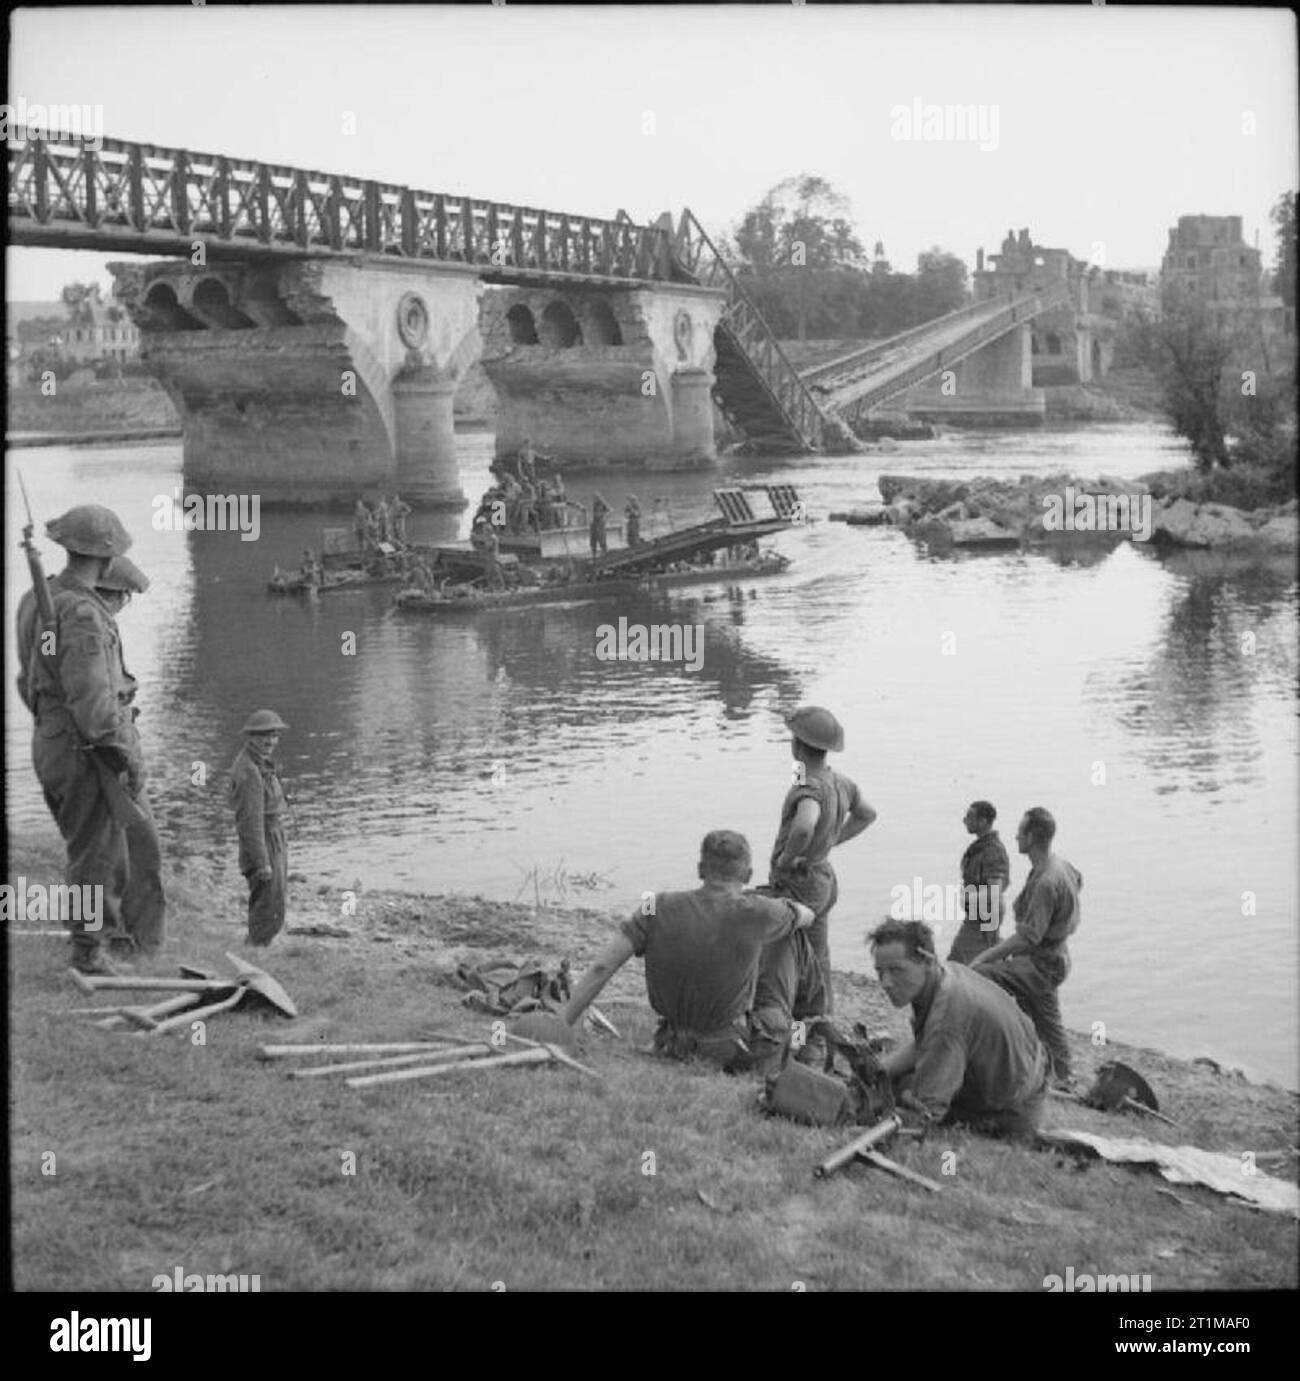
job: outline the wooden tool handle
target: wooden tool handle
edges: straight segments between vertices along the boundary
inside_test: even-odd
[[[394,1068],[434,1062],[449,1064],[491,1052],[491,1047],[485,1044],[468,1047],[455,1047],[439,1052],[424,1050],[410,1053],[330,1064],[295,1068],[289,1071],[289,1078],[303,1079],[386,1068]]]
[[[350,1078],[346,1081],[349,1087],[363,1087],[428,1077],[447,1072],[510,1065],[549,1063],[552,1057],[549,1051],[540,1048],[521,1050],[486,1059],[450,1062],[410,1069],[402,1069]]]
[[[194,1005],[200,1000],[200,994],[185,992],[150,1007],[132,1006],[117,1009],[116,1014],[92,1024],[101,1029],[114,1029],[130,1024],[148,1028],[153,1026],[158,1019]]]
[[[901,1118],[896,1114],[891,1114],[854,1140],[834,1153],[815,1168],[814,1174],[818,1177],[827,1177],[850,1163],[860,1154],[871,1149],[897,1131],[902,1125]]]
[[[149,1031],[142,1031],[137,1034],[152,1036],[165,1032],[194,1021],[201,1020],[229,1009],[237,1004],[245,994],[245,990],[241,987],[222,1001],[200,1008],[189,1010],[159,1023]]]

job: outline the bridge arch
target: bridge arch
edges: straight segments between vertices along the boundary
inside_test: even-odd
[[[531,309],[523,303],[517,303],[508,310],[506,320],[509,328],[511,341],[515,344],[534,345],[539,343],[538,329]]]
[[[593,297],[587,302],[584,314],[584,339],[587,344],[601,346],[619,346],[623,344],[622,332],[612,308],[604,297]]]
[[[208,277],[201,280],[194,289],[190,299],[193,310],[211,325],[226,329],[251,329],[255,323],[248,316],[233,305],[227,285],[217,277]]]
[[[570,307],[564,302],[557,299],[549,304],[543,312],[539,329],[540,343],[553,348],[569,348],[584,343],[581,328]]]
[[[170,285],[157,281],[149,288],[144,299],[144,307],[148,315],[161,330],[184,331],[203,330],[203,325],[181,306],[175,292]]]

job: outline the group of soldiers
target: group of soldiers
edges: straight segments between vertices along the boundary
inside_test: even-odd
[[[147,767],[138,729],[137,682],[125,668],[117,617],[133,595],[149,589],[149,579],[125,556],[133,541],[115,512],[98,505],[78,505],[46,525],[46,532],[67,554],[65,570],[45,580],[27,531],[25,541],[36,577],[45,584],[23,594],[16,617],[19,694],[34,717],[33,764],[47,805],[66,844],[68,885],[103,889],[98,923],[84,919],[69,921],[72,967],[86,974],[105,974],[157,955],[165,936],[166,903],[161,874],[162,851],[147,792]],[[240,844],[240,866],[249,884],[248,940],[265,945],[283,927],[288,866],[283,827],[284,796],[272,757],[279,733],[287,727],[272,711],[257,711],[242,728],[247,741],[231,768],[231,792]]]
[[[795,1024],[806,1037],[794,1058],[819,1065],[825,1061],[825,1028],[833,1011],[827,923],[839,889],[828,853],[866,830],[878,817],[852,780],[828,767],[826,753],[844,749],[843,729],[830,711],[810,705],[787,718],[796,778],[783,803],[766,886],[749,889],[753,861],[747,840],[735,831],[715,830],[704,837],[698,868],[702,886],[691,892],[658,893],[629,919],[575,987],[563,1019],[574,1025],[617,970],[633,956],[644,957],[649,1002],[660,1018],[654,1048],[670,1058],[702,1058],[730,1072],[774,1073],[793,1052]],[[939,961],[932,929],[921,920],[887,920],[868,936],[879,980],[894,1007],[912,1006],[912,1039],[882,1058],[904,1123],[919,1128],[960,1121],[989,1134],[1029,1138],[1036,1129],[1049,1083],[1070,1087],[1070,1056],[1056,993],[1070,969],[1067,940],[1080,922],[1078,869],[1051,851],[1056,822],[1041,806],[1029,809],[1020,822],[1016,840],[1032,867],[1014,906],[1015,933],[1001,940],[999,897],[1010,880],[1009,860],[992,826],[997,812],[982,800],[971,805],[964,822],[976,839],[962,859],[964,916],[946,963]]]
[[[354,510],[354,533],[359,549],[368,554],[374,552],[383,544],[400,547],[406,544],[406,520],[412,509],[395,492],[391,495],[382,495],[372,505],[363,498],[357,498]]]

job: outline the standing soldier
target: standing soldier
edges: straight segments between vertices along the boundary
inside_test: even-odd
[[[593,558],[599,553],[604,554],[607,550],[606,518],[609,511],[609,506],[600,494],[596,492],[592,501],[592,513],[589,531],[590,548]]]
[[[1032,1022],[1048,1054],[1054,1086],[1068,1090],[1072,1084],[1072,1061],[1068,1038],[1063,1024],[1057,991],[1072,969],[1067,942],[1081,922],[1080,892],[1084,881],[1078,869],[1051,849],[1057,827],[1053,815],[1043,807],[1031,807],[1021,819],[1016,836],[1019,851],[1029,857],[1032,867],[1013,905],[1015,932],[972,958],[971,967],[1009,992]]]
[[[141,814],[125,826],[125,871],[117,881],[125,939],[111,943],[109,947],[135,951],[145,958],[156,954],[163,942],[165,925],[165,898],[161,875],[161,845],[141,776],[142,784],[134,800]],[[132,593],[144,593],[149,587],[149,579],[128,557],[114,557],[96,584],[96,592],[115,619],[130,601]],[[134,703],[139,684],[121,661],[121,642],[118,644],[122,683],[119,700],[128,732],[139,738],[134,724],[140,712]]]
[[[628,547],[637,547],[640,543],[641,508],[636,496],[629,496],[624,510],[626,522],[626,543]]]
[[[979,799],[970,805],[963,819],[964,827],[976,837],[961,857],[961,885],[962,921],[947,957],[947,962],[971,963],[976,956],[997,943],[1011,880],[1008,854],[995,829],[996,810],[990,802]]]
[[[254,711],[242,729],[248,740],[232,764],[230,787],[239,839],[239,867],[249,884],[248,943],[266,947],[284,926],[287,884],[287,845],[283,818],[286,810],[285,795],[272,758],[281,732],[289,727],[271,710]]]
[[[776,895],[791,897],[812,909],[815,917],[807,935],[823,971],[823,994],[813,1009],[796,1010],[795,1017],[829,1015],[834,1010],[828,940],[828,916],[839,895],[836,875],[827,857],[832,848],[861,834],[876,818],[876,811],[862,799],[857,784],[826,766],[826,752],[843,750],[844,732],[834,715],[822,708],[806,705],[784,720],[792,735],[791,752],[796,764],[795,783],[786,794],[770,863],[769,885]],[[799,1055],[807,1062],[817,1062],[824,1053],[820,1037],[809,1041]]]
[[[406,520],[412,509],[394,491],[390,506],[390,522],[392,534],[392,539],[396,545],[401,546],[406,544]]]
[[[134,801],[144,778],[144,762],[127,704],[118,631],[111,611],[94,590],[114,557],[124,555],[133,541],[114,512],[99,505],[78,505],[46,525],[47,535],[67,550],[66,569],[23,596],[16,615],[19,693],[34,717],[33,762],[47,805],[66,844],[68,885],[103,888],[102,926],[109,935],[124,933],[117,887],[125,871],[125,825],[143,814]],[[73,967],[86,974],[114,972],[101,950],[101,934],[83,920],[69,923]],[[30,517],[24,536],[35,581],[41,569],[30,539]]]
[[[354,533],[358,548],[364,552],[368,551],[373,539],[373,526],[372,517],[369,507],[363,498],[358,498],[354,511]]]

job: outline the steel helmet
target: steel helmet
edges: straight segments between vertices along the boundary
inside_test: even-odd
[[[286,730],[290,727],[272,710],[258,710],[251,715],[243,727],[242,732],[249,734],[267,733]]]
[[[111,590],[143,593],[149,589],[150,579],[126,556],[116,556],[111,561],[104,574],[97,579],[96,588]]]
[[[76,506],[46,523],[46,532],[50,539],[61,545],[71,553],[99,558],[123,556],[132,544],[132,539],[115,513],[104,506],[90,504]]]
[[[844,746],[844,736],[842,727],[831,711],[815,706],[803,706],[785,719],[785,723],[795,737],[812,748],[829,751],[841,751]]]

